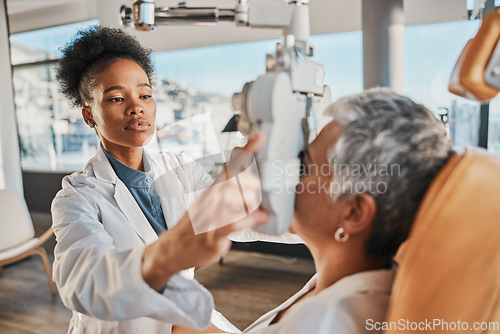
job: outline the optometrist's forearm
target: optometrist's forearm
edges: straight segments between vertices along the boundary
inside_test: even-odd
[[[153,289],[158,291],[177,273],[183,270],[213,262],[218,259],[217,254],[224,252],[224,234],[211,237],[206,233],[199,235],[194,234],[188,212],[186,213],[173,228],[166,231],[160,234],[158,240],[147,246],[144,251],[142,263],[142,273],[144,281]]]
[[[160,289],[169,281],[171,277],[181,270],[185,269],[178,265],[176,259],[176,252],[180,250],[176,248],[176,238],[163,232],[157,241],[147,246],[144,251],[142,263],[142,273],[144,281],[153,289],[158,291]]]
[[[213,263],[230,250],[231,241],[227,238],[229,234],[236,231],[252,228],[266,222],[268,218],[268,214],[258,208],[258,192],[260,185],[257,177],[240,173],[248,167],[252,160],[254,155],[263,144],[264,138],[260,133],[250,138],[247,144],[227,166],[226,173],[229,175],[222,175],[221,182],[239,173],[239,180],[245,194],[247,215],[242,218],[231,211],[235,206],[242,210],[241,205],[241,189],[237,190],[236,184],[228,182],[217,187],[209,187],[203,194],[199,195],[190,208],[173,228],[160,234],[158,240],[146,247],[143,255],[142,266],[142,273],[144,281],[155,290],[161,289],[170,279],[173,275],[182,270]],[[210,227],[220,221],[234,222],[215,229]],[[194,234],[194,225],[198,226],[204,233]]]

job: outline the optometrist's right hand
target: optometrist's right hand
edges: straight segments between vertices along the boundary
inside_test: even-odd
[[[249,138],[247,145],[235,152],[221,174],[216,179],[213,185],[202,192],[175,227],[162,233],[157,241],[145,248],[142,264],[142,274],[145,281],[152,288],[157,290],[164,286],[173,275],[182,270],[194,267],[198,267],[216,262],[229,251],[231,242],[228,238],[229,234],[236,231],[252,228],[265,223],[268,219],[268,214],[260,208],[260,183],[258,178],[248,170],[254,156],[263,144],[264,139],[262,134],[258,133]]]

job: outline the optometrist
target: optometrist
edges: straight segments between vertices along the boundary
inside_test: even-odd
[[[96,26],[80,32],[64,49],[56,73],[63,93],[73,105],[81,107],[84,120],[98,135],[100,142],[97,152],[88,162],[83,171],[66,176],[52,204],[53,227],[57,240],[55,249],[54,278],[64,305],[73,311],[68,333],[171,333],[173,325],[213,331],[234,331],[230,323],[213,309],[213,298],[209,292],[192,278],[195,271],[191,268],[215,262],[229,250],[230,242],[227,236],[232,232],[252,227],[267,221],[267,214],[258,208],[258,180],[255,176],[240,174],[240,180],[245,189],[246,200],[255,210],[244,218],[216,229],[208,228],[227,218],[227,212],[239,204],[240,195],[235,187],[227,186],[222,182],[197,198],[194,209],[192,204],[198,191],[211,185],[213,181],[201,166],[184,154],[158,153],[143,149],[155,132],[156,105],[152,95],[151,78],[153,73],[149,50],[143,48],[134,38],[120,30]],[[262,144],[263,139],[258,135],[250,139],[244,150],[254,154]],[[237,159],[228,163],[229,170],[244,170],[243,162]],[[195,233],[194,219],[204,233]]]

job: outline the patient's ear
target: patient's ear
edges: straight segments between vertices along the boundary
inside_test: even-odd
[[[369,194],[364,193],[356,195],[353,199],[348,199],[348,205],[345,206],[342,219],[345,232],[351,235],[365,231],[370,230],[377,210],[377,206],[374,198]]]

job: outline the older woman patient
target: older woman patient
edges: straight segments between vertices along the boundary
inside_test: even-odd
[[[326,112],[334,118],[303,154],[303,172],[297,189],[295,216],[290,230],[301,236],[312,254],[317,272],[304,288],[277,308],[264,315],[244,331],[252,333],[360,333],[375,333],[373,323],[384,320],[389,298],[394,271],[390,269],[393,256],[407,236],[418,207],[431,181],[450,156],[452,147],[444,126],[427,108],[387,89],[378,88],[336,101]]]

